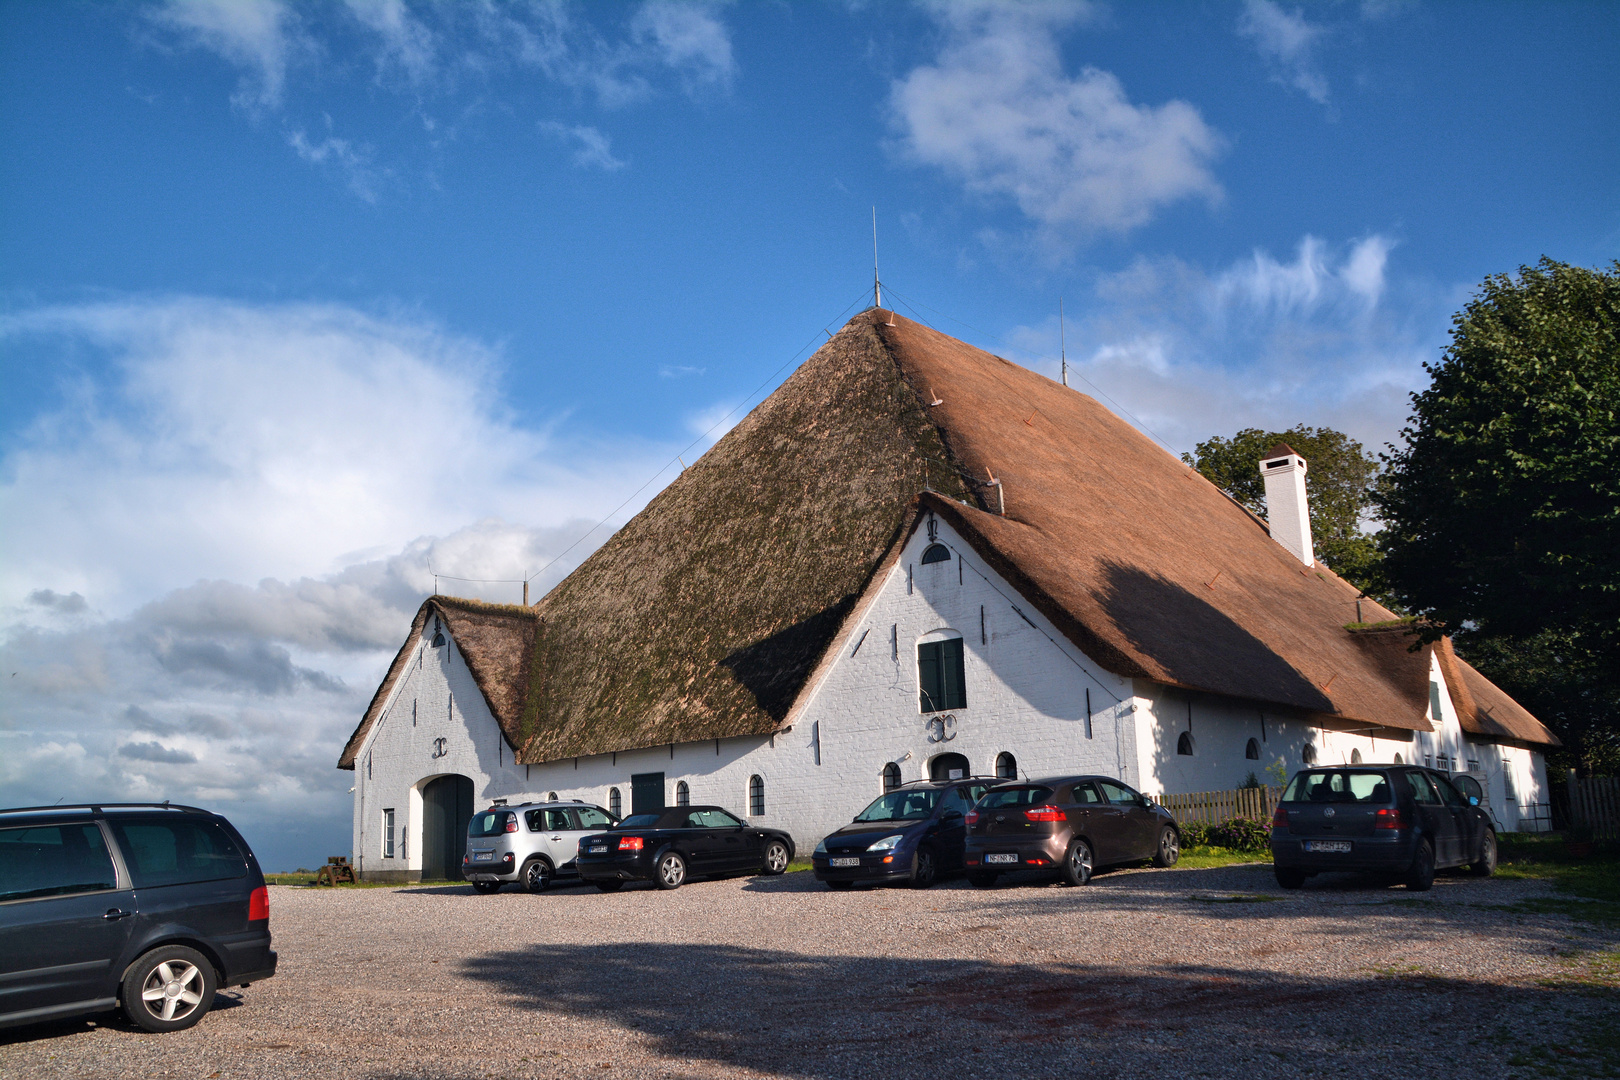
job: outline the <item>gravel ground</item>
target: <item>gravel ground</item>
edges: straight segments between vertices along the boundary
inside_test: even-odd
[[[272,887],[272,926],[281,960],[277,978],[223,995],[199,1028],[168,1036],[145,1035],[112,1018],[0,1032],[0,1077],[796,1077],[1305,1077],[1489,1077],[1543,1074],[1521,1066],[1527,1054],[1609,1075],[1581,1046],[1616,1023],[1614,992],[1585,986],[1594,953],[1616,948],[1615,936],[1556,915],[1502,909],[1550,894],[1543,883],[1442,877],[1426,896],[1348,876],[1322,876],[1297,893],[1280,892],[1266,866],[1207,870],[1116,870],[1079,889],[1013,879],[985,892],[953,880],[925,892],[891,889],[832,894],[806,873],[694,883],[670,894],[637,886],[612,896],[580,887],[479,897],[468,886],[349,890]]]

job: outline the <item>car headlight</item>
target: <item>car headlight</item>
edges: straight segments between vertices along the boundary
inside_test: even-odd
[[[814,854],[818,854],[823,855],[827,854],[827,849],[824,837],[817,845],[814,850]]]
[[[904,838],[902,834],[894,834],[883,838],[869,846],[866,850],[874,852],[891,850],[898,846]]]

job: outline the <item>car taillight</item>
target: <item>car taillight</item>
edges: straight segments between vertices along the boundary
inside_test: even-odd
[[[269,900],[267,887],[261,886],[251,892],[249,901],[248,918],[250,922],[269,919]]]
[[[976,810],[970,810],[965,819],[966,825],[971,826],[977,823],[980,818],[980,813]]]
[[[1286,829],[1288,825],[1287,811],[1284,807],[1278,806],[1274,812],[1271,825],[1273,829]]]
[[[1376,811],[1374,829],[1402,829],[1408,827],[1408,822],[1402,810],[1395,808],[1381,808]]]
[[[1024,816],[1029,820],[1035,822],[1049,822],[1062,821],[1066,819],[1065,813],[1061,808],[1051,805],[1038,806],[1025,811]]]
[[[514,833],[519,831],[519,826],[516,818],[510,818],[505,822],[504,831],[508,833]]]
[[[620,838],[618,850],[623,851],[639,851],[643,849],[644,843],[644,838],[637,836],[626,836]]]

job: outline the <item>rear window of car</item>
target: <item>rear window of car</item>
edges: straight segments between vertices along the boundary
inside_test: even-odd
[[[507,821],[515,816],[511,811],[487,811],[474,815],[469,823],[468,836],[475,838],[490,837],[504,833]]]
[[[1391,801],[1392,795],[1387,774],[1381,771],[1333,770],[1299,774],[1292,780],[1282,796],[1283,802],[1330,803],[1386,803]]]
[[[244,854],[234,841],[215,822],[178,819],[157,821],[114,821],[110,823],[136,888],[196,883],[245,877],[248,872]]]
[[[642,814],[633,814],[623,819],[620,823],[621,827],[630,828],[657,828],[660,821],[665,815],[661,813],[644,813]]]
[[[0,902],[108,890],[116,888],[116,873],[100,829],[93,822],[0,829]]]
[[[1012,808],[1045,804],[1050,800],[1054,792],[1052,788],[1041,786],[1030,786],[1026,787],[1004,788],[989,791],[980,802],[980,807],[987,809]]]

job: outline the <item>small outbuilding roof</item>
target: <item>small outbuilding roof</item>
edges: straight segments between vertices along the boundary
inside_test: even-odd
[[[854,318],[771,395],[530,610],[431,597],[412,626],[414,641],[430,612],[445,618],[522,763],[705,739],[776,731],[862,597],[926,513],[938,514],[1084,652],[1115,673],[1285,709],[1334,724],[1425,730],[1430,646],[1418,647],[1393,614],[1363,598],[1363,619],[1391,621],[1380,633],[1352,630],[1359,591],[1323,567],[1305,568],[1223,492],[1092,399],[1043,376],[887,311],[873,309]],[[1469,713],[1476,734],[1547,743],[1556,741],[1534,718],[1443,646],[1443,655],[1481,707]],[[341,767],[349,767],[410,650],[408,641],[345,751]]]

